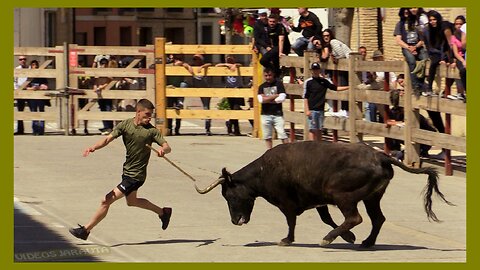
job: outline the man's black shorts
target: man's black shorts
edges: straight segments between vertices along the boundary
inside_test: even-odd
[[[122,180],[120,184],[118,185],[117,186],[118,189],[127,196],[132,192],[139,189],[144,183],[144,181],[139,181],[135,180],[128,176],[124,175],[122,175]]]

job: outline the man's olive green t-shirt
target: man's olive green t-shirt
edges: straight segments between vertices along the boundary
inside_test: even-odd
[[[146,177],[146,171],[150,156],[151,151],[145,144],[151,145],[153,141],[161,145],[166,142],[159,130],[152,125],[150,123],[144,126],[140,125],[136,126],[134,123],[134,117],[123,121],[114,128],[111,134],[115,139],[122,135],[123,142],[126,148],[126,160],[123,166],[123,174],[137,181],[145,181]]]

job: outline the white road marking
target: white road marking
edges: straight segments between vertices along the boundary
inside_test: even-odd
[[[27,215],[35,216],[39,216],[42,215],[42,214],[33,208],[26,204],[21,202],[20,201],[17,197],[14,197],[14,209],[15,209]]]

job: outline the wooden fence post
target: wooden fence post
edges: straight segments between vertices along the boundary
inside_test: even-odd
[[[348,61],[348,70],[349,87],[348,94],[349,110],[348,115],[349,137],[351,143],[356,143],[363,140],[363,134],[357,133],[356,126],[356,121],[363,119],[362,107],[362,103],[356,103],[356,86],[360,84],[360,82],[355,70],[356,70],[356,62],[360,59],[360,54],[356,53],[350,53]]]
[[[404,82],[404,121],[405,125],[404,130],[404,142],[405,148],[404,159],[404,163],[416,167],[420,167],[420,163],[419,150],[420,152],[419,144],[413,143],[413,131],[419,128],[419,114],[418,110],[413,107],[412,99],[417,97],[413,96],[412,84],[410,74],[410,70],[407,62],[405,60],[404,65],[404,75],[405,73]]]
[[[254,116],[254,121],[252,133],[253,137],[259,138],[262,136],[262,132],[260,128],[260,123],[261,105],[257,98],[258,92],[258,88],[260,83],[263,79],[263,75],[262,68],[260,64],[258,54],[252,51],[252,63],[253,69],[252,84],[252,88]]]
[[[166,88],[165,66],[166,62],[165,53],[165,38],[155,38],[155,84],[156,88],[155,93],[155,105],[156,109],[155,122],[156,128],[160,129],[163,135],[166,135],[168,132],[167,128],[166,109]]]

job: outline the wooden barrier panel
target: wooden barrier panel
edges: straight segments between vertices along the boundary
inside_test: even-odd
[[[257,71],[258,59],[251,49],[251,45],[180,45],[166,44],[164,38],[157,38],[155,42],[156,73],[157,117],[157,128],[161,129],[163,134],[167,134],[168,130],[166,125],[169,118],[191,119],[234,119],[245,120],[254,119],[254,127],[253,136],[257,136],[258,132],[259,108],[258,103],[255,98],[258,87],[258,78]],[[219,67],[211,66],[205,69],[199,70],[198,67],[192,67],[195,75],[213,77],[237,76],[246,77],[252,77],[253,84],[251,88],[234,88],[236,89],[214,87],[206,88],[195,88],[191,87],[185,88],[166,86],[166,80],[168,76],[175,76],[192,77],[193,75],[183,66],[166,65],[166,54],[194,55],[195,54],[221,54],[252,55],[252,62],[251,66],[242,66],[233,71],[226,67]],[[229,98],[231,97],[249,99],[253,98],[254,102],[254,110],[243,111],[241,110],[217,110],[213,108],[209,110],[194,110],[186,108],[179,110],[168,109],[165,100],[172,97],[206,97]]]
[[[409,74],[408,66],[405,61],[360,61],[354,52],[349,60],[341,59],[337,65],[330,61],[326,63],[321,63],[322,67],[328,70],[349,70],[349,80],[350,90],[342,92],[327,91],[326,98],[330,100],[348,100],[350,105],[348,118],[331,116],[326,116],[324,122],[324,128],[348,132],[351,143],[357,141],[363,133],[383,137],[396,139],[405,141],[405,163],[417,166],[420,164],[419,151],[419,144],[433,145],[446,149],[449,157],[449,149],[466,153],[466,138],[422,130],[419,129],[419,109],[441,112],[446,114],[446,126],[449,127],[450,115],[466,116],[466,103],[439,97],[416,97],[411,87],[410,76],[405,76],[405,94],[400,99],[400,106],[404,106],[405,114],[404,126],[388,126],[384,124],[367,122],[363,120],[362,103],[367,102],[383,105],[390,105],[390,93],[382,90],[374,90],[356,89],[359,84],[357,73],[364,71],[373,72],[391,72]],[[306,53],[306,58],[291,56],[281,58],[281,65],[297,69],[309,67],[311,63],[318,60],[318,58]],[[292,107],[290,111],[284,113],[286,122],[305,126],[307,122],[304,113]],[[458,69],[447,68],[445,65],[441,65],[437,73],[438,80],[453,79],[459,79]],[[303,86],[298,84],[286,84],[286,91],[290,98],[297,99],[303,98]],[[451,174],[450,164],[446,158],[446,173]]]
[[[14,99],[35,99],[50,100],[51,104],[55,105],[56,103],[49,94],[59,92],[55,90],[65,87],[66,76],[65,75],[65,55],[63,46],[58,46],[54,47],[14,47],[14,56],[18,56],[23,55],[27,56],[27,64],[30,64],[30,61],[35,60],[39,61],[39,69],[19,69],[13,68],[14,77],[27,78],[25,82],[14,91]],[[28,120],[26,121],[37,120],[50,121],[59,123],[61,128],[66,125],[62,116],[67,111],[60,111],[62,106],[55,106],[50,112],[31,112],[27,105],[23,112],[14,111],[14,120]],[[43,78],[48,79],[48,90],[28,90],[26,89],[30,83],[35,78]]]
[[[69,78],[70,86],[74,88],[79,88],[78,79],[81,77],[89,77],[93,78],[104,77],[110,77],[112,80],[100,95],[94,92],[93,89],[85,89],[85,95],[77,96],[71,96],[69,105],[72,109],[72,122],[71,129],[75,130],[78,126],[80,120],[105,120],[120,121],[133,116],[132,112],[113,111],[109,112],[100,112],[90,109],[95,106],[99,99],[111,99],[115,102],[125,99],[137,100],[145,98],[155,103],[155,69],[148,68],[154,63],[154,45],[140,46],[79,46],[75,44],[69,44],[69,52],[75,53],[79,56],[108,55],[115,56],[130,56],[133,60],[126,67],[110,68],[98,68],[69,66]],[[115,89],[115,85],[124,78],[132,78],[136,80],[138,85],[140,80],[144,80],[145,89],[131,90],[119,90]],[[87,99],[89,103],[80,109],[79,103],[79,99]],[[141,62],[145,62],[143,67],[136,67]]]

